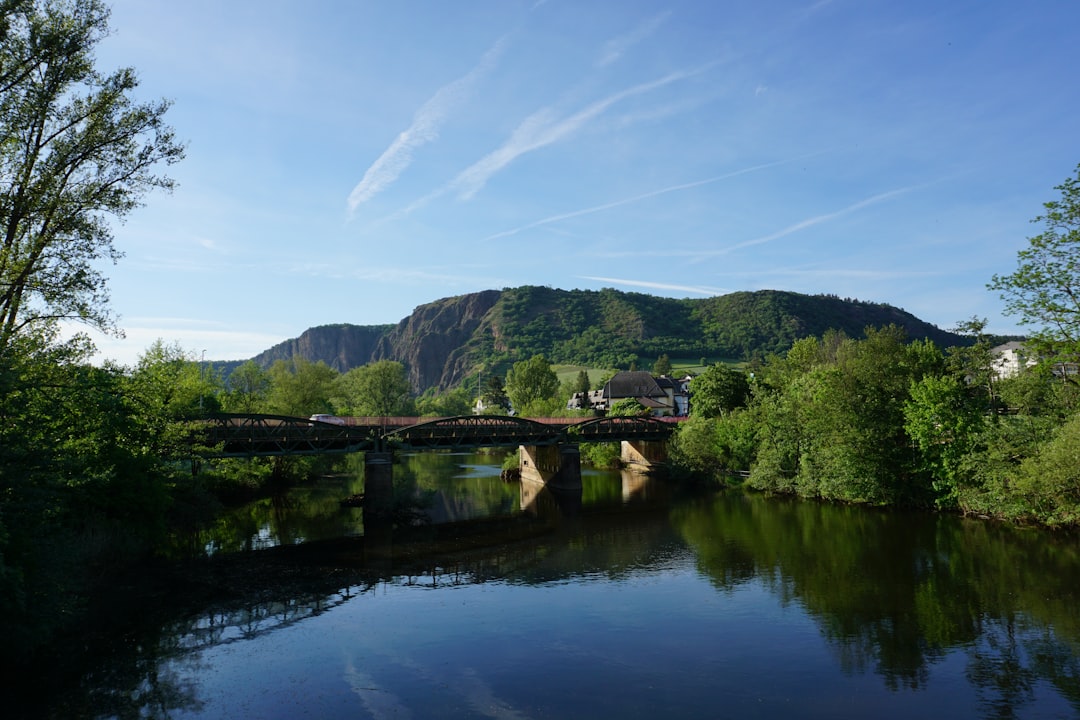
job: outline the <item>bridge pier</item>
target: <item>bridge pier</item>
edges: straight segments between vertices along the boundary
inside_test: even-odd
[[[376,512],[387,511],[391,509],[393,504],[393,472],[392,453],[368,451],[365,455],[364,462],[364,502],[365,508]]]
[[[623,440],[621,444],[621,451],[620,456],[623,463],[628,469],[646,472],[653,466],[666,460],[666,445],[665,441],[645,440],[637,440],[633,441]]]
[[[579,446],[575,444],[562,444],[560,445],[531,446],[519,445],[519,467],[522,481],[536,483],[558,489],[578,491],[582,490],[580,453]]]

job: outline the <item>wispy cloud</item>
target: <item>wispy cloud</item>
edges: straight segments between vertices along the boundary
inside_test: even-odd
[[[493,240],[514,235],[527,230],[569,219],[604,211],[670,193],[702,186],[765,169],[782,165],[804,159],[812,155],[804,155],[796,158],[771,162],[757,165],[701,180],[676,185],[618,200],[592,207],[551,216],[525,225],[488,236],[485,240]]]
[[[551,108],[544,108],[525,119],[503,145],[458,175],[448,186],[448,190],[458,190],[460,199],[470,199],[484,186],[489,179],[520,156],[560,141],[570,137],[618,102],[637,95],[641,95],[706,71],[712,64],[701,67],[672,73],[660,79],[630,87],[593,103],[578,112],[563,119],[557,118]]]
[[[629,33],[613,39],[605,44],[603,52],[597,64],[601,67],[609,65],[615,62],[631,47],[652,35],[670,16],[672,12],[668,11],[657,15],[645,21]]]
[[[884,201],[911,191],[915,187],[906,187],[878,194],[831,213],[811,217],[784,228],[774,233],[733,245],[718,251],[717,254],[725,254],[731,251],[769,242],[823,223],[848,215],[864,208]]]
[[[465,75],[439,89],[416,113],[410,126],[400,134],[374,163],[368,168],[360,182],[354,187],[347,200],[349,214],[354,213],[358,207],[393,183],[412,162],[414,152],[420,147],[437,139],[441,125],[447,116],[469,93],[474,85],[495,66],[507,41],[503,38],[487,51],[479,63]]]
[[[690,248],[676,249],[622,250],[594,252],[595,256],[607,258],[648,257],[685,258],[700,260],[711,257],[726,255],[736,250],[773,241],[786,236],[855,212],[866,207],[911,191],[922,185],[898,189],[879,194],[853,204],[838,211],[812,217],[791,225],[771,234],[719,249],[696,249]]]
[[[583,279],[616,285],[650,288],[648,289],[680,291],[707,296],[724,294],[731,291],[726,289],[712,287],[690,286],[638,280],[591,276],[578,276]]]

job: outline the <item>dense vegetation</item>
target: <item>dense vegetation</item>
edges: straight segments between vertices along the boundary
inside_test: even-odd
[[[721,406],[712,388],[693,383],[696,401],[694,416],[680,431],[676,455],[680,466],[708,474],[722,468],[749,472],[748,485],[759,490],[837,501],[932,508],[1050,524],[1074,525],[1080,522],[1080,395],[1074,382],[1053,374],[1053,365],[1033,366],[1010,378],[995,377],[986,342],[945,352],[928,342],[907,343],[901,330],[888,326],[857,341],[837,333],[797,341],[784,357],[774,356],[756,370],[744,403],[710,414],[706,409]]]
[[[797,339],[835,329],[856,337],[868,326],[902,325],[913,338],[958,342],[960,338],[929,325],[891,306],[823,295],[813,296],[777,291],[738,292],[705,299],[673,299],[607,289],[592,291],[529,286],[503,290],[492,314],[491,326],[498,328],[499,343],[491,342],[487,356],[477,352],[477,361],[499,360],[500,347],[506,358],[521,359],[543,353],[554,363],[625,369],[635,363],[665,355],[688,358],[715,357],[744,359],[783,351]]]
[[[314,328],[253,358],[262,367],[297,356],[343,371],[378,360],[395,360],[406,365],[413,390],[420,393],[432,388],[443,391],[468,381],[478,371],[505,375],[513,364],[541,354],[554,364],[602,368],[644,367],[664,355],[697,361],[701,358],[747,360],[785,351],[795,340],[835,329],[857,338],[867,326],[899,325],[913,339],[928,339],[944,346],[965,342],[963,337],[944,331],[892,306],[830,296],[766,290],[699,299],[675,299],[608,289],[596,291],[527,286],[446,298],[422,305],[395,327],[339,325]],[[226,364],[230,370],[240,363]]]
[[[190,451],[185,421],[220,410],[230,412],[459,415],[469,412],[478,392],[461,386],[416,395],[406,364],[386,356],[344,370],[297,354],[265,366],[252,361],[215,372],[178,346],[157,342],[132,368],[90,365],[92,348],[84,336],[61,341],[58,320],[78,320],[103,330],[112,328],[99,261],[115,259],[107,217],[122,218],[149,191],[172,187],[154,168],[183,155],[163,119],[168,104],[137,105],[131,98],[136,82],[130,69],[102,75],[93,68],[93,48],[107,32],[107,11],[99,0],[0,0],[0,316],[0,631],[3,661],[15,662],[76,624],[99,587],[213,516],[221,503],[318,470],[321,460],[232,461],[200,466]],[[479,393],[490,411],[503,412],[511,399],[526,412],[550,413],[590,380],[586,370],[561,385],[549,362],[604,368],[629,367],[642,358],[736,356],[751,359],[754,376],[717,365],[694,381],[696,416],[679,432],[675,456],[682,467],[702,475],[722,469],[747,469],[752,488],[848,502],[917,505],[1061,525],[1080,524],[1080,399],[1070,363],[1078,362],[1080,178],[1062,185],[1063,199],[1046,205],[1047,231],[1033,239],[1016,272],[992,282],[1024,320],[1035,323],[1040,363],[1006,380],[996,376],[980,321],[969,323],[967,343],[887,306],[777,292],[741,293],[699,301],[665,299],[613,291],[563,291],[531,286],[488,295],[484,312],[472,312],[463,299],[456,317],[476,320],[446,355],[488,378]],[[363,342],[382,343],[369,332]]]
[[[1006,373],[991,352],[992,340],[982,333],[986,322],[977,319],[961,324],[972,342],[944,350],[926,340],[911,343],[899,327],[868,328],[862,340],[834,331],[796,341],[783,356],[772,356],[756,367],[743,403],[730,400],[730,370],[707,373],[692,382],[694,418],[679,431],[676,454],[678,466],[707,475],[721,469],[747,472],[751,488],[836,501],[935,508],[1051,525],[1080,525],[1080,186],[1080,167],[1076,177],[1059,186],[1063,198],[1045,204],[1047,212],[1035,220],[1047,226],[1019,255],[1019,268],[1010,275],[996,276],[991,284],[1008,302],[1008,310],[1039,329],[1026,347],[1029,361]]]

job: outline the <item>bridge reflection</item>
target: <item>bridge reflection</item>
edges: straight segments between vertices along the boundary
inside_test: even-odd
[[[364,452],[365,472],[364,502],[372,511],[392,513],[394,450],[458,450],[482,448],[518,447],[521,478],[525,482],[571,492],[565,503],[573,504],[572,493],[582,491],[579,443],[621,442],[621,458],[627,466],[646,470],[666,457],[665,442],[675,428],[673,422],[650,417],[616,416],[580,419],[472,415],[441,418],[343,418],[343,424],[287,416],[256,414],[217,415],[192,425],[191,444],[193,454],[209,458],[301,455]]]

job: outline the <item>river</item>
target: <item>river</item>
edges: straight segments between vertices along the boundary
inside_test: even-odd
[[[61,717],[278,718],[951,718],[1080,718],[1080,543],[1074,535],[1003,526],[980,520],[793,501],[737,491],[690,493],[619,471],[584,471],[582,495],[556,495],[499,479],[499,456],[427,453],[401,456],[395,470],[395,495],[414,501],[389,523],[365,521],[363,509],[342,507],[339,500],[363,488],[356,475],[332,477],[241,509],[187,541],[211,559],[190,565],[191,588],[118,608],[120,629],[97,637],[68,680],[51,690],[27,716]]]

